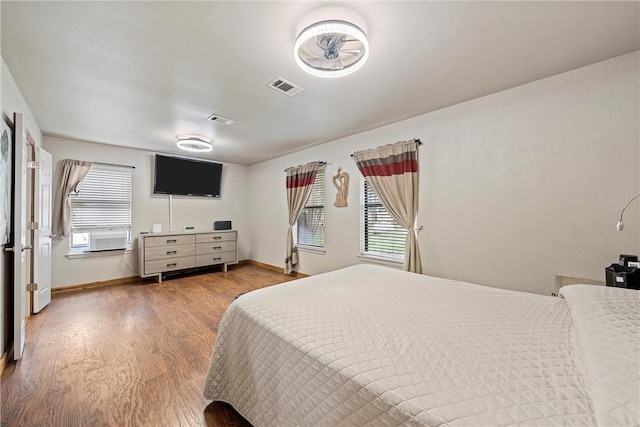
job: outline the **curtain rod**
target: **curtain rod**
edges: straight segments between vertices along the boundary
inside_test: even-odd
[[[95,164],[96,164],[108,166],[124,167],[128,168],[135,169],[135,166],[125,165],[108,163],[98,162],[93,162],[93,161],[90,163]]]
[[[319,161],[317,162],[321,165],[325,165],[328,163],[324,161]],[[284,170],[286,172],[288,168]]]
[[[422,145],[422,143],[420,139],[414,139],[414,140],[417,144],[418,145]],[[353,154],[349,155],[352,157],[353,157]]]

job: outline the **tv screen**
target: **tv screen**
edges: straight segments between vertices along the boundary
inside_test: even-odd
[[[189,159],[159,155],[155,155],[155,163],[154,194],[161,194],[185,195],[196,196],[202,196],[219,198],[221,187],[222,164],[208,161]]]

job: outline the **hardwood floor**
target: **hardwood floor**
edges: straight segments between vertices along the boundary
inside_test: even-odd
[[[31,317],[27,323],[25,353],[21,362],[8,364],[1,378],[2,387],[1,418],[3,426],[117,426],[251,426],[228,405],[217,402],[211,403],[203,398],[202,390],[217,329],[223,313],[237,294],[295,279],[289,276],[252,265],[241,265],[230,268],[226,273],[218,271],[168,280],[160,284],[154,282],[120,285],[55,294],[51,303],[43,312]]]

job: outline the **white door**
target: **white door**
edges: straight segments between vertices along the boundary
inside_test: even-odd
[[[39,228],[34,232],[33,252],[34,274],[33,282],[37,284],[37,289],[33,294],[33,313],[39,313],[51,300],[51,242],[52,196],[52,155],[41,148],[36,148],[35,157],[38,166],[36,170],[34,187],[35,191],[34,199],[36,220]]]
[[[26,140],[22,114],[15,114],[14,122],[15,145],[14,150],[15,155],[14,170],[15,181],[14,192],[14,208],[13,212],[14,224],[13,234],[14,238],[13,254],[14,258],[14,360],[22,358],[25,340],[25,320],[26,312],[25,303],[27,299],[26,283],[27,273],[25,255],[25,250],[31,249],[27,246],[27,163],[28,158]]]

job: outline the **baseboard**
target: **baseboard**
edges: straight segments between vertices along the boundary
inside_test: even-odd
[[[239,263],[254,265],[268,270],[283,273],[283,267],[280,267],[260,262],[252,260],[244,260]],[[294,271],[288,275],[298,278],[310,277],[309,275],[304,273]]]
[[[121,278],[104,281],[94,282],[82,284],[67,286],[52,288],[52,294],[74,291],[84,289],[96,288],[100,287],[126,284],[139,282],[140,284],[146,279],[142,279],[138,276],[131,276],[129,277]],[[276,266],[252,260],[240,260],[234,265],[254,265],[271,271],[283,273],[283,268]],[[300,278],[308,277],[310,275],[298,272],[292,272],[289,276]]]
[[[138,276],[131,276],[129,277],[121,278],[104,281],[93,282],[82,284],[67,286],[52,288],[52,294],[73,291],[84,289],[96,288],[100,287],[126,284],[138,282],[141,282],[145,279],[142,279]]]
[[[8,356],[8,352],[4,352],[0,358],[0,375],[2,374],[6,365]]]
[[[12,358],[13,354],[13,343],[10,343],[6,350],[2,355],[0,359],[0,375],[1,375],[5,368],[9,360]]]

